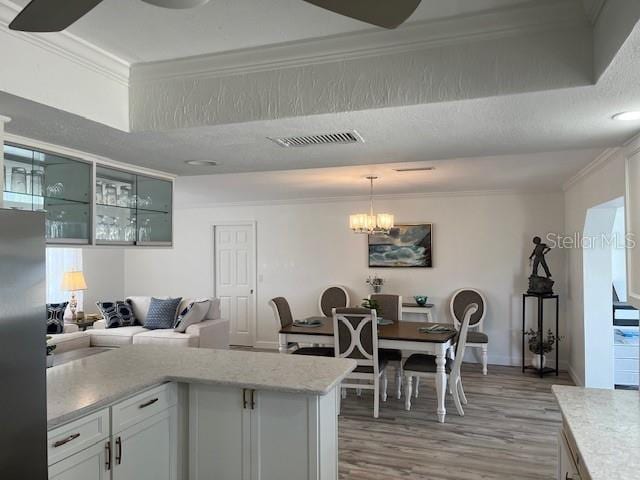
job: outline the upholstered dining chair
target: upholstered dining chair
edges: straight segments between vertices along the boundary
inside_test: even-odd
[[[335,357],[354,359],[357,363],[357,368],[342,382],[342,392],[346,393],[346,388],[363,389],[369,389],[374,391],[374,407],[373,414],[374,418],[378,418],[380,396],[385,402],[387,398],[387,386],[386,363],[379,355],[378,348],[377,318],[376,311],[362,308],[339,308],[333,310],[333,316],[335,351]],[[355,383],[356,379],[360,383]]]
[[[322,316],[331,317],[333,308],[345,308],[350,306],[350,300],[348,291],[345,287],[338,285],[332,285],[325,288],[322,292],[319,298],[318,305],[319,311]]]
[[[461,404],[467,404],[467,400],[463,389],[461,376],[460,372],[465,350],[470,321],[473,315],[478,311],[479,307],[477,304],[473,303],[467,306],[463,314],[463,319],[457,337],[455,359],[446,358],[445,369],[448,381],[448,389],[453,397],[456,408],[460,416],[464,416],[464,411]],[[428,377],[435,378],[437,371],[436,356],[425,354],[414,354],[409,357],[404,365],[406,391],[405,392],[405,408],[407,411],[411,409],[412,387],[413,378]],[[435,388],[441,388],[437,383]]]
[[[488,369],[488,348],[489,338],[487,334],[482,331],[483,322],[485,318],[487,306],[485,296],[481,291],[471,288],[464,288],[456,291],[452,296],[450,303],[450,310],[454,323],[455,327],[459,330],[467,306],[473,303],[478,304],[478,311],[471,317],[467,342],[467,347],[473,348],[480,352],[483,375],[487,375]]]
[[[282,328],[292,325],[294,320],[290,306],[287,300],[283,297],[277,297],[270,300],[269,303],[273,310],[277,325],[278,332]],[[305,355],[331,357],[334,357],[334,349],[330,347],[301,347],[296,343],[288,343],[286,353],[291,353],[297,355]]]
[[[370,294],[368,298],[377,302],[378,306],[377,311],[377,315],[386,319],[397,322],[402,320],[402,296],[391,294]],[[396,374],[395,378],[396,398],[400,399],[402,394],[403,372],[403,362],[411,352],[404,352],[394,349],[380,349],[380,356],[385,359],[389,365],[394,367]]]

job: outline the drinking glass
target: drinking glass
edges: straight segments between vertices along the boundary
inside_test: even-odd
[[[44,172],[41,170],[31,170],[31,182],[32,186],[31,191],[32,195],[37,196],[43,196],[44,180]]]
[[[127,219],[128,221],[127,225],[125,227],[124,232],[124,236],[126,241],[135,241],[136,225],[136,219],[131,217]]]
[[[104,192],[105,200],[105,204],[110,205],[117,206],[117,188],[115,184],[107,184],[105,188],[105,194]]]
[[[151,238],[150,219],[146,218],[148,219],[145,219],[143,225],[140,227],[139,232],[139,241],[143,242],[147,242],[151,240]]]
[[[27,193],[26,169],[22,167],[12,167],[11,184],[11,191],[17,193]]]
[[[120,186],[120,190],[118,198],[119,205],[123,207],[130,207],[131,205],[131,187],[124,185]]]
[[[102,240],[106,240],[107,238],[107,227],[105,221],[105,215],[97,215],[98,220],[96,228],[96,235],[97,239]]]
[[[96,203],[99,204],[104,204],[104,184],[101,180],[97,180],[96,183]]]

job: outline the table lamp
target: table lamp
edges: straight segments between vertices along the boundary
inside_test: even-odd
[[[72,271],[70,272],[65,272],[62,281],[62,290],[71,292],[71,297],[69,307],[72,314],[72,320],[77,320],[76,310],[77,308],[77,300],[75,292],[87,289],[87,285],[82,271]]]

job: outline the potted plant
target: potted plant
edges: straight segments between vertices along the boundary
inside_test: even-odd
[[[53,352],[56,348],[58,346],[54,345],[46,345],[47,364],[47,368],[51,367],[53,364]],[[46,341],[50,340],[53,337],[49,336],[46,336]]]
[[[384,279],[375,275],[373,276],[369,276],[366,281],[366,285],[367,283],[371,288],[374,294],[375,293],[380,293],[384,284]]]
[[[361,305],[364,308],[371,310],[376,310],[377,314],[381,315],[381,313],[379,309],[380,308],[378,302],[374,299],[372,299],[364,298]]]
[[[548,330],[546,339],[542,338],[542,345],[540,342],[539,332],[532,329],[525,333],[528,337],[528,348],[534,355],[532,359],[532,366],[537,369],[545,368],[546,362],[546,354],[550,353],[556,343],[562,340],[562,337],[558,337],[553,333],[551,329]]]

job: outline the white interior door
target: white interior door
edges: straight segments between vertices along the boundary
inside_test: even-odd
[[[214,244],[215,254],[215,278],[216,296],[220,298],[222,317],[230,320],[230,344],[235,345],[253,346],[255,318],[254,290],[255,268],[255,253],[253,225],[216,225],[215,229]]]

